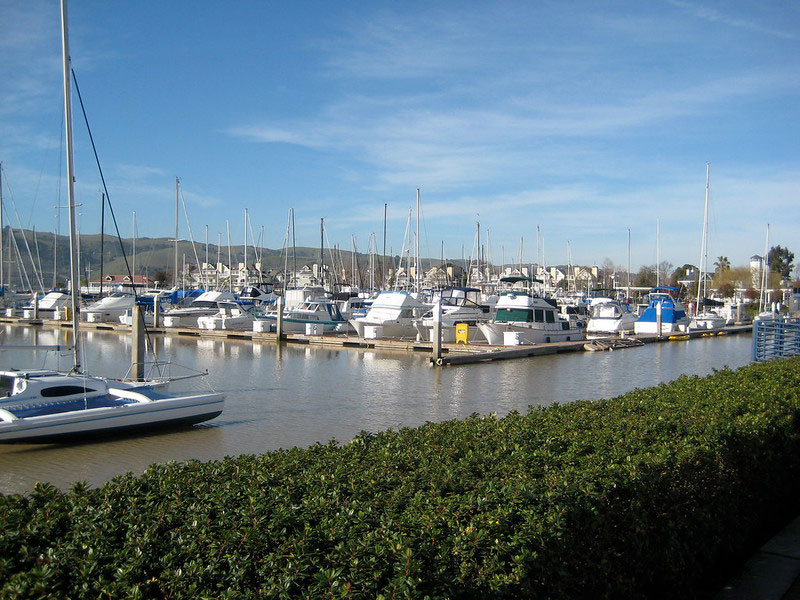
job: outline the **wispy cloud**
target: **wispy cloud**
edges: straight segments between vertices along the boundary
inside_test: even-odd
[[[699,19],[715,23],[719,23],[733,28],[742,29],[778,38],[792,40],[800,39],[800,33],[793,31],[765,26],[754,20],[749,20],[737,18],[713,8],[697,3],[688,2],[681,0],[668,0],[671,4],[684,10]]]

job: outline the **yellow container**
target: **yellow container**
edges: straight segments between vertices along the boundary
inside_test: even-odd
[[[456,323],[455,327],[456,329],[456,343],[468,344],[469,329],[469,325],[465,323]]]

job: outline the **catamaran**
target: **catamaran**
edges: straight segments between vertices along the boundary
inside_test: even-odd
[[[66,0],[61,1],[65,125],[66,129],[67,183],[69,207],[72,323],[74,343],[72,347],[73,365],[69,372],[42,370],[0,370],[0,442],[42,442],[131,429],[150,429],[168,425],[191,424],[209,420],[222,413],[225,395],[218,393],[205,393],[183,396],[164,394],[169,381],[122,381],[89,375],[83,370],[79,331],[80,319],[74,181],[71,102]]]

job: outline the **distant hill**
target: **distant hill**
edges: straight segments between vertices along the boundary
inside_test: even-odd
[[[29,280],[33,288],[37,288],[34,272],[41,273],[44,289],[63,286],[68,278],[69,268],[69,237],[64,235],[57,236],[53,233],[15,229],[11,238],[11,227],[5,227],[3,235],[5,279],[12,287],[27,288]],[[167,238],[136,238],[135,272],[152,278],[161,270],[168,274],[167,281],[171,281],[174,266],[175,244]],[[102,247],[103,273],[107,275],[128,273],[123,253],[127,256],[128,264],[134,269],[133,239],[120,239],[106,233]],[[95,280],[100,277],[101,241],[99,234],[80,235],[80,248],[81,278]],[[206,260],[206,247],[204,242],[196,242],[194,246],[188,241],[179,241],[178,246],[179,270],[184,262],[193,265]],[[296,259],[297,268],[319,262],[320,248],[298,247],[294,250],[289,249],[288,268],[292,271]],[[286,257],[285,250],[259,249],[263,271],[275,273],[283,270]],[[209,263],[221,262],[228,265],[229,247],[209,244],[207,257]],[[339,273],[343,267],[349,274],[353,257],[351,251],[337,250],[335,254]],[[239,245],[230,248],[231,263],[237,264],[244,261],[244,247]],[[357,253],[356,257],[361,273],[365,272],[369,264],[369,255]],[[251,247],[247,247],[247,263],[252,266],[255,261],[255,250]],[[437,259],[423,259],[424,268],[442,263]],[[324,263],[330,267],[332,251],[324,249]],[[19,256],[24,266],[21,270]],[[27,271],[27,281],[23,273]],[[54,270],[56,274],[54,287]]]

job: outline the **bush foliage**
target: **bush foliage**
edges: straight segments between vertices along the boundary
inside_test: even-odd
[[[706,378],[688,377],[606,401],[580,402],[501,417],[481,416],[375,434],[362,433],[345,445],[328,444],[210,462],[169,463],[150,467],[144,474],[120,476],[96,490],[77,483],[68,493],[40,483],[30,495],[0,496],[0,596],[26,598],[584,598],[665,598],[702,596],[764,534],[788,516],[800,481],[800,358],[717,372]]]

